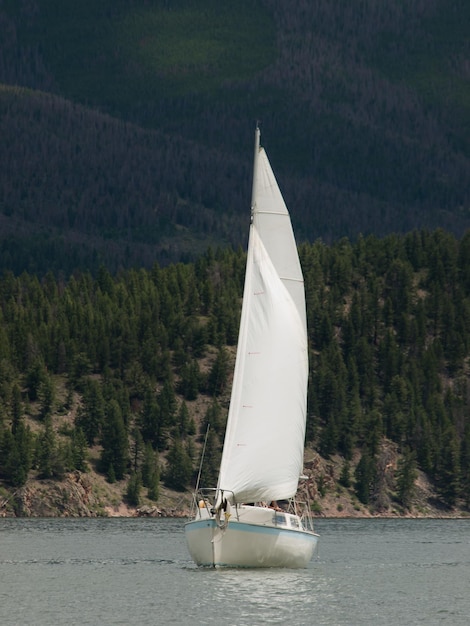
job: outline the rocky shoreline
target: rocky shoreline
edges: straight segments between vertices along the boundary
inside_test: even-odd
[[[192,493],[171,492],[163,488],[158,502],[145,501],[138,507],[128,505],[123,498],[125,483],[111,485],[93,473],[83,473],[76,471],[66,475],[62,481],[46,480],[29,480],[24,487],[5,495],[5,489],[0,496],[0,517],[44,518],[49,517],[67,518],[90,517],[138,517],[187,518],[190,514]],[[317,482],[313,475],[318,475],[319,469],[316,462],[306,464],[307,480],[303,489],[306,499],[313,503],[314,516],[321,518],[470,518],[470,512],[463,508],[447,508],[438,498],[424,474],[419,474],[415,484],[415,494],[412,505],[406,511],[391,500],[387,507],[380,510],[368,507],[359,502],[352,491],[341,488],[335,480],[333,470],[323,473],[322,486],[326,493],[320,493]]]
[[[24,486],[13,492],[0,487],[0,517],[158,517],[189,518],[192,501],[192,493],[171,491],[161,483],[159,497],[155,503],[146,497],[146,489],[142,492],[139,506],[130,506],[125,497],[127,480],[110,483],[100,474],[92,470],[88,472],[76,471],[66,474],[62,480],[30,478]],[[313,450],[306,450],[304,462],[304,479],[299,486],[298,499],[309,503],[316,518],[470,518],[470,511],[463,502],[452,508],[447,507],[426,474],[417,470],[409,505],[406,509],[397,501],[394,491],[394,472],[397,465],[397,457],[395,447],[384,441],[379,453],[383,470],[381,476],[382,488],[378,497],[372,498],[367,505],[359,501],[352,485],[346,488],[340,478],[344,462],[342,457],[336,456],[326,459]],[[358,459],[352,458],[352,466],[357,465]]]

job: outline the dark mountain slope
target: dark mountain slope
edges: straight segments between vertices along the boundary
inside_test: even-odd
[[[214,150],[200,150],[197,145],[156,131],[145,130],[55,96],[17,88],[2,88],[0,92],[0,161],[5,164],[0,173],[2,235],[10,236],[2,245],[13,253],[21,239],[34,253],[35,243],[49,241],[49,253],[44,260],[51,262],[54,246],[60,256],[61,242],[66,241],[84,262],[103,261],[108,265],[151,264],[155,259],[163,262],[195,254],[215,242],[228,244],[240,241],[242,220],[231,211],[236,204],[241,205],[241,194],[249,195],[249,171]],[[203,188],[202,181],[209,169],[221,180],[229,181],[224,193],[215,198],[212,188]],[[246,186],[241,190],[237,179],[246,179]],[[30,260],[39,267],[43,264],[40,257]],[[225,199],[227,209],[218,206]],[[15,235],[17,241],[12,245],[11,235]],[[231,180],[231,171],[238,172]]]
[[[460,236],[470,225],[470,119],[469,44],[464,25],[470,18],[470,5],[464,0],[412,0],[408,1],[351,0],[347,5],[318,0],[239,2],[235,13],[230,2],[207,0],[73,2],[69,0],[4,0],[0,7],[0,24],[5,35],[0,41],[0,81],[59,94],[63,105],[41,104],[51,113],[38,115],[36,96],[11,105],[1,122],[10,139],[1,160],[9,159],[8,173],[0,183],[2,213],[30,223],[35,212],[49,224],[56,221],[67,240],[72,230],[76,239],[93,236],[129,250],[125,262],[148,263],[147,243],[161,260],[187,255],[212,240],[223,245],[243,243],[249,201],[251,146],[254,120],[262,119],[263,138],[294,216],[296,232],[307,240],[408,231],[414,228],[442,227]],[[95,255],[111,263],[110,246],[94,242]],[[98,110],[135,126],[98,116]],[[88,115],[71,101],[90,107]],[[180,226],[189,237],[182,243]]]

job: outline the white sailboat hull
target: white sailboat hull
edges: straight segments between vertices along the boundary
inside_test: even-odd
[[[237,516],[231,516],[226,528],[220,528],[215,517],[204,510],[194,520],[187,523],[185,529],[186,539],[189,551],[196,564],[200,566],[256,568],[305,568],[313,556],[318,539],[318,535],[302,528],[298,516],[282,513],[278,513],[269,508],[245,506],[239,509]]]

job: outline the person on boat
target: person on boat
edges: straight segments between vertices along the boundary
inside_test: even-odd
[[[269,508],[271,508],[277,511],[282,511],[282,508],[278,505],[277,501],[272,501],[269,506]]]

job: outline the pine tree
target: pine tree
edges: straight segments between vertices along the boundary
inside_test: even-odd
[[[216,359],[213,364],[208,376],[207,387],[208,392],[210,395],[219,396],[225,389],[227,384],[229,371],[228,352],[223,348],[219,348]]]
[[[187,453],[183,447],[181,440],[177,438],[174,441],[169,451],[167,458],[167,469],[165,473],[165,484],[169,487],[176,490],[181,491],[186,489],[190,481],[192,474],[192,466],[191,461]]]
[[[187,401],[195,400],[198,396],[199,392],[200,378],[199,366],[197,360],[190,360],[181,367],[181,377],[178,389]]]
[[[100,384],[94,380],[89,380],[86,384],[83,393],[83,407],[79,408],[75,422],[76,427],[80,428],[84,433],[89,445],[92,446],[99,435],[105,418],[105,404]]]
[[[55,400],[55,389],[52,377],[46,373],[43,377],[39,387],[38,394],[38,399],[40,403],[40,407],[39,414],[41,419],[43,420],[52,414],[54,404]]]
[[[129,459],[129,451],[127,434],[119,405],[116,400],[111,400],[107,408],[101,441],[102,445],[102,449],[100,461],[100,469],[104,474],[108,474],[112,465],[116,480],[121,480],[126,472]]]
[[[218,434],[222,434],[225,424],[222,415],[222,410],[220,405],[216,398],[214,398],[209,406],[207,407],[205,415],[200,427],[201,433],[205,433],[209,425],[211,430]]]
[[[140,429],[145,443],[150,441],[155,448],[159,439],[160,423],[160,412],[155,394],[149,385],[145,390],[142,406],[139,416]]]
[[[455,430],[450,425],[442,435],[440,454],[437,464],[437,470],[436,475],[438,488],[441,495],[449,507],[454,506],[460,493],[460,449]]]
[[[145,455],[142,467],[142,485],[148,488],[148,498],[154,501],[157,501],[159,497],[159,490],[160,474],[158,458],[158,452],[154,451],[150,443],[147,443],[145,451]]]
[[[173,423],[177,407],[176,397],[173,385],[170,377],[165,382],[162,389],[158,395],[158,405],[159,409],[158,418],[158,427],[155,440],[157,449],[161,451],[164,450],[167,444],[169,430]]]
[[[29,400],[33,401],[33,402],[37,400],[41,384],[47,376],[47,372],[41,359],[36,358],[34,362],[30,367],[26,373],[26,381],[25,381],[28,393]]]
[[[110,462],[107,469],[106,476],[108,483],[113,484],[116,482],[116,477],[114,469],[114,466],[112,462]]]
[[[22,421],[18,425],[14,434],[7,428],[0,428],[0,476],[3,476],[7,482],[16,487],[23,486],[26,482],[29,471],[32,465],[34,440],[31,432],[29,428],[24,426]]]
[[[370,501],[371,494],[376,474],[375,461],[374,457],[365,449],[357,466],[355,472],[355,481],[356,479],[355,490],[360,501],[364,504],[368,504]]]
[[[73,468],[80,471],[84,472],[88,471],[87,455],[87,443],[86,438],[83,432],[80,428],[75,428],[72,432],[72,440],[71,444],[72,450],[72,456]]]
[[[156,502],[159,499],[160,493],[159,472],[155,472],[151,475],[148,487],[147,497],[151,500]]]
[[[141,471],[142,479],[143,486],[148,487],[151,481],[152,475],[158,472],[158,453],[154,451],[152,446],[150,442],[146,443],[145,448]]]
[[[181,404],[177,415],[175,429],[175,434],[182,439],[184,439],[188,436],[190,418],[188,409],[187,405],[184,400]]]
[[[130,506],[139,506],[140,502],[141,495],[142,481],[141,476],[139,472],[135,473],[135,472],[131,474],[128,482],[125,494],[125,498]]]
[[[58,461],[58,452],[56,436],[53,429],[51,418],[47,416],[44,422],[44,429],[37,442],[36,459],[37,467],[41,478],[52,478],[58,473],[60,473],[60,467]]]
[[[145,443],[139,429],[136,425],[132,430],[131,447],[131,467],[133,472],[137,472],[142,465],[143,462],[145,462],[145,457],[147,445],[148,446],[152,447],[150,442]]]
[[[345,488],[349,488],[351,486],[350,469],[350,465],[349,461],[346,460],[342,467],[340,476],[339,481]]]
[[[23,413],[23,407],[21,399],[21,391],[18,385],[14,384],[12,391],[11,412],[11,431],[14,436],[19,426],[22,421]]]

